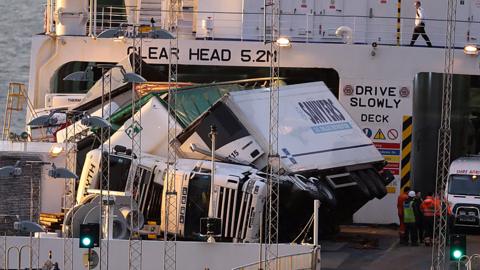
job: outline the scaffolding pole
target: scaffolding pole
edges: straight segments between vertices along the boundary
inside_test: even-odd
[[[72,172],[76,172],[76,152],[77,152],[75,140],[75,125],[68,125],[75,121],[75,116],[66,112],[66,119],[65,138],[64,144],[66,156],[65,157],[66,165],[65,167]],[[64,250],[63,255],[64,259],[63,264],[63,269],[68,270],[74,270],[73,257],[74,259],[73,253],[74,249],[73,244],[73,219],[72,224],[69,230],[64,230],[63,237]],[[75,179],[65,179],[64,192],[64,203],[63,207],[65,215],[66,215],[68,209],[71,209],[75,204]]]
[[[110,219],[112,218],[109,213],[112,206],[110,202],[110,134],[110,127],[105,128],[101,127],[100,132],[101,153],[100,172],[101,172],[99,209],[100,213],[100,238],[101,240],[99,257],[100,265],[100,269],[108,270],[109,258],[109,246],[110,230],[114,229],[110,227]],[[103,119],[110,118],[111,116],[111,72],[114,67],[108,68],[102,66],[102,82],[101,115]],[[105,111],[105,105],[108,101],[108,112]],[[107,143],[106,150],[104,141]],[[108,90],[108,94],[104,92]],[[104,200],[104,196],[106,196],[106,200]]]
[[[132,107],[132,123],[130,128],[134,131],[130,133],[131,139],[131,168],[129,178],[130,210],[132,214],[130,216],[130,227],[129,250],[129,270],[142,270],[142,242],[138,231],[140,223],[140,215],[138,205],[135,200],[135,193],[139,191],[136,188],[141,179],[140,180],[141,175],[136,173],[137,168],[141,161],[141,129],[142,131],[141,109],[137,103],[138,99],[136,91],[136,84],[132,83],[131,97]],[[132,25],[132,47],[134,48],[134,52],[132,62],[133,71],[137,74],[142,75],[142,40],[141,35],[137,37],[140,25]]]
[[[176,240],[178,228],[177,211],[177,192],[175,184],[176,170],[177,154],[173,142],[177,135],[176,130],[175,111],[176,113],[176,95],[178,79],[178,29],[177,25],[178,21],[178,14],[180,11],[180,2],[177,0],[170,0],[168,14],[168,29],[171,33],[175,33],[174,38],[169,40],[169,61],[168,68],[169,72],[168,81],[168,142],[168,146],[166,182],[167,184],[165,209],[164,244],[164,253],[163,270],[176,270]]]
[[[432,259],[431,270],[441,270],[445,268],[446,246],[448,231],[448,205],[445,196],[445,187],[448,180],[448,172],[450,164],[451,146],[451,110],[453,82],[454,55],[455,27],[457,0],[448,0],[447,19],[447,24],[443,80],[442,103],[441,124],[438,132],[437,159],[437,170],[435,191],[437,197],[441,203],[441,208],[434,211],[440,211],[439,216],[435,212],[434,219],[434,235],[432,251]]]
[[[267,212],[265,226],[265,269],[278,269],[278,237],[279,215],[279,184],[278,179],[280,164],[278,149],[279,108],[279,54],[280,50],[276,41],[280,36],[280,0],[264,0],[264,30],[265,42],[270,45],[269,55],[270,57],[270,76],[269,117],[269,140],[268,155],[267,178]]]

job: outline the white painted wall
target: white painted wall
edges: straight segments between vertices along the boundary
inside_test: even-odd
[[[225,270],[255,262],[259,260],[259,252],[260,248],[258,244],[211,243],[201,242],[176,242],[176,265],[177,269],[188,270],[208,269],[213,270]],[[164,241],[142,241],[142,269],[147,270],[153,270],[162,269],[163,261]],[[47,261],[49,250],[52,254],[51,262],[59,264],[60,269],[63,269],[63,244],[64,240],[61,238],[40,238],[39,261],[41,267]],[[128,269],[128,264],[129,244],[128,240],[110,240],[108,253],[109,255],[108,263],[109,269]],[[279,256],[283,256],[309,252],[313,249],[311,245],[301,245],[279,244]],[[83,257],[86,253],[86,249],[79,249],[78,239],[74,239],[73,244],[73,270],[81,270],[86,269],[83,264]],[[28,237],[7,237],[6,242],[7,249],[10,247],[19,247],[28,243]],[[8,269],[17,269],[18,256],[15,251],[10,252]],[[22,252],[22,269],[28,267],[28,252]],[[99,254],[98,248],[93,249]],[[0,238],[3,244],[4,239]]]
[[[242,26],[242,1],[198,1],[198,12],[196,27],[197,31],[196,38],[202,38],[206,36],[205,30],[202,27],[202,20],[206,20],[209,16],[213,21],[214,27],[212,37],[216,39],[227,39],[240,38]]]
[[[54,179],[48,175],[48,170],[52,167],[49,165],[43,165],[41,174],[40,201],[41,199],[40,211],[47,213],[59,213],[62,209],[62,201],[64,190],[64,179]],[[54,163],[58,167],[65,167],[65,152],[62,152],[58,157],[51,157],[48,152],[55,143],[37,142],[31,142],[25,143],[5,141],[0,141],[0,152],[25,152],[36,153],[41,157],[42,161]],[[34,181],[38,181],[38,179],[34,179]],[[55,197],[51,195],[55,193]]]
[[[370,43],[375,42],[383,44],[396,44],[397,26],[397,0],[301,0],[297,1],[281,1],[281,34],[292,38],[292,40],[303,41],[340,42],[333,34],[339,26],[345,25],[354,29],[354,43]],[[469,41],[467,32],[472,37],[480,38],[480,3],[476,0],[458,1],[457,12],[457,20],[463,22],[457,22],[456,43],[459,48]],[[427,17],[426,30],[434,46],[443,46],[445,42],[446,22],[437,20],[446,20],[447,1],[423,0],[422,5]],[[243,35],[246,40],[263,36],[263,1],[247,0],[242,0],[244,4],[243,12],[262,13],[245,15]],[[409,45],[414,27],[415,9],[412,1],[402,1],[401,8],[401,44]],[[309,29],[308,37],[304,32]],[[210,2],[217,2],[217,0],[206,0]],[[423,41],[416,43],[426,45]]]

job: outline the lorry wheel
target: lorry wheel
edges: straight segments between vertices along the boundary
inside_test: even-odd
[[[370,179],[370,177],[366,172],[362,170],[363,171],[356,171],[356,172],[361,180],[365,183],[368,188],[370,192],[371,196],[375,197],[379,196],[380,191],[377,188],[377,187],[373,181],[373,179]]]
[[[375,185],[379,193],[377,194],[376,198],[381,199],[387,195],[387,191],[385,186],[382,180],[376,172],[375,173],[372,169],[368,169],[370,170],[367,170],[367,175],[368,173],[369,177]]]
[[[337,204],[337,203],[334,192],[331,189],[328,185],[320,181],[319,180],[316,184],[319,194],[319,198],[321,202],[326,204],[331,208],[335,208]]]
[[[364,181],[354,172],[351,172],[350,174],[352,179],[356,182],[359,189],[363,197],[370,198],[372,197],[372,195],[368,187]]]

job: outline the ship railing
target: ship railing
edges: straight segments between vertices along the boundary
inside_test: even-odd
[[[100,6],[97,15],[97,25],[96,29],[98,34],[105,30],[110,29],[117,28],[121,25],[128,22],[128,18],[126,10],[128,8],[116,6]]]
[[[278,257],[268,263],[274,266],[272,269],[279,270],[304,270],[309,269],[316,270],[320,270],[321,268],[320,248],[318,247],[311,250],[313,251],[302,253]],[[265,264],[265,261],[261,261],[231,269],[234,270],[255,270],[262,269]]]
[[[379,16],[367,15],[363,16],[355,15],[340,15],[287,13],[283,12],[280,19],[280,34],[289,38],[292,42],[305,43],[344,43],[343,38],[336,35],[336,30],[341,26],[346,26],[352,29],[352,44],[371,44],[375,42],[379,45],[386,45],[409,46],[414,28],[414,17]],[[193,9],[183,9],[179,15],[179,23],[178,28],[180,37],[186,39],[232,40],[251,41],[265,41],[265,33],[269,31],[264,31],[264,12],[233,12],[211,11],[193,11]],[[98,6],[96,17],[91,23],[97,22],[94,28],[96,34],[109,29],[116,28],[126,23],[135,23],[150,24],[150,17],[155,18],[155,28],[161,28],[165,26],[165,16],[169,11],[154,7],[138,9],[134,7],[116,6]],[[456,20],[456,26],[455,47],[462,48],[467,44],[478,43],[480,38],[480,22],[470,18],[466,20]],[[442,19],[426,19],[426,32],[435,47],[441,47],[445,45],[446,20]],[[424,46],[425,42],[420,36],[415,46]]]
[[[457,262],[456,265],[458,270],[464,269],[468,270],[479,269],[480,267],[480,254],[474,254],[472,255],[465,255],[460,258]]]

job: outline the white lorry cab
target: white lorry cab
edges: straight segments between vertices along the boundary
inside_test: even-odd
[[[446,196],[452,211],[454,217],[453,224],[455,226],[478,227],[480,228],[480,156],[469,156],[457,159],[452,162],[450,166],[448,181],[446,188]]]

